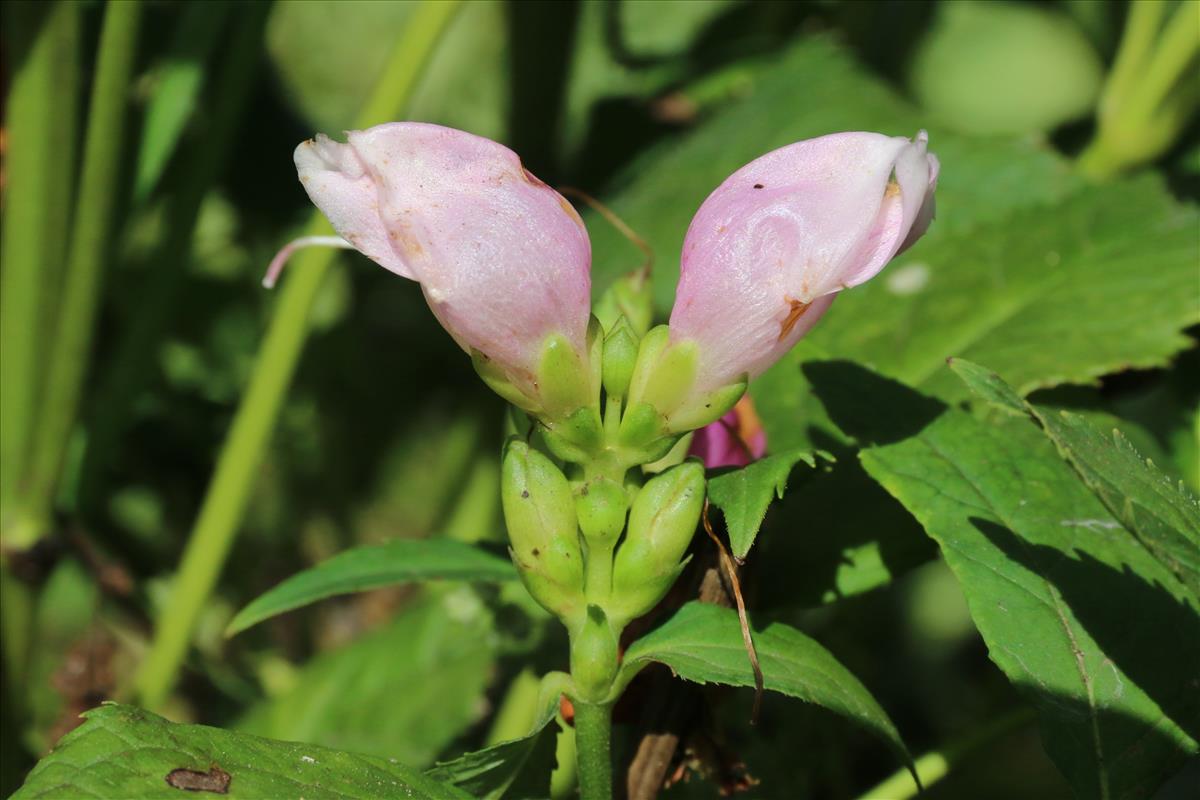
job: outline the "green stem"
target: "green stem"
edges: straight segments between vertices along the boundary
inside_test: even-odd
[[[589,603],[603,606],[611,594],[615,543],[611,542],[605,547],[595,545],[589,541],[585,561],[585,578],[584,589],[586,597]]]
[[[915,761],[915,769],[926,790],[949,774],[951,770],[976,751],[991,745],[1016,730],[1035,720],[1035,713],[1030,708],[1022,708],[994,720],[970,736],[951,746],[922,755]],[[860,800],[907,800],[918,795],[920,791],[907,767],[899,770],[860,796]]]
[[[64,255],[74,163],[76,102],[75,91],[80,5],[72,1],[52,4],[16,3],[4,12],[9,64],[17,65],[8,92],[5,119],[8,149],[5,161],[6,180],[0,277],[0,543],[6,548],[25,549],[42,534],[24,513],[25,487],[40,396],[41,372],[47,341],[47,318]]]
[[[301,254],[291,269],[247,389],[218,460],[216,469],[181,561],[179,572],[156,628],[154,640],[136,678],[136,688],[145,706],[161,708],[172,690],[198,618],[216,584],[248,502],[254,478],[306,339],[310,310],[332,262],[334,251],[311,249]],[[395,46],[391,60],[360,117],[358,127],[367,127],[389,119],[406,104],[420,71],[459,4],[426,0],[415,12]],[[324,217],[316,212],[305,233],[320,236],[330,231]]]
[[[1127,18],[1119,47],[1104,90],[1100,110],[1102,118],[1110,116],[1115,110],[1123,106],[1143,69],[1146,61],[1153,48],[1167,4],[1162,0],[1144,0],[1129,5]]]
[[[130,78],[134,59],[141,6],[136,0],[107,4],[100,39],[86,135],[80,187],[77,198],[67,267],[48,364],[49,374],[39,414],[30,469],[27,508],[32,524],[43,531],[48,525],[71,431],[77,415],[81,387],[86,369],[103,270],[109,254],[112,223],[118,203],[118,177]]]
[[[1197,18],[1200,3],[1182,3],[1164,28],[1156,50],[1145,68],[1144,76],[1138,82],[1137,91],[1130,99],[1127,113],[1136,119],[1149,119],[1162,104],[1200,51],[1200,22]]]
[[[578,772],[581,800],[612,800],[611,728],[611,705],[592,704],[574,700],[574,717]]]

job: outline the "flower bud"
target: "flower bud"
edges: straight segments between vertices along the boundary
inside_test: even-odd
[[[625,526],[626,513],[629,506],[626,490],[617,482],[602,476],[597,476],[583,484],[579,491],[576,502],[578,525],[590,548],[610,547],[615,544]]]
[[[583,592],[583,562],[577,526],[574,499],[566,478],[551,460],[519,440],[510,440],[504,453],[502,465],[502,506],[511,544],[511,554],[523,582],[530,593],[542,606],[564,620],[577,618],[584,611]]]
[[[681,560],[692,539],[701,515],[705,493],[705,472],[701,462],[692,460],[671,468],[647,482],[636,497],[630,510],[627,534],[619,548],[614,562],[612,599],[609,605],[609,615],[623,623],[648,611],[665,595],[682,570]]]
[[[588,360],[587,333],[590,310],[590,244],[582,222],[566,199],[525,170],[516,154],[496,142],[441,126],[403,121],[347,133],[347,145],[319,136],[298,146],[294,157],[300,179],[310,197],[349,244],[390,271],[419,282],[433,313],[455,340],[472,356],[484,379],[511,402],[539,414],[546,404],[536,377],[548,352],[564,349],[585,366]]]
[[[623,315],[613,324],[604,341],[602,366],[603,385],[609,397],[623,398],[627,395],[637,359],[640,342],[627,319]]]
[[[680,278],[670,322],[670,344],[695,343],[699,360],[694,391],[701,394],[759,375],[789,350],[823,315],[839,291],[870,279],[926,230],[933,216],[938,161],[928,150],[924,131],[914,139],[851,131],[787,145],[740,168],[706,199],[691,222],[683,247]]]

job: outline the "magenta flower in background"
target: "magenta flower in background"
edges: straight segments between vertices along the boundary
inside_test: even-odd
[[[294,156],[300,179],[312,200],[349,244],[390,271],[419,282],[431,309],[448,332],[465,350],[477,349],[502,368],[510,380],[531,396],[537,396],[533,378],[547,335],[562,334],[582,356],[590,312],[590,242],[579,216],[563,197],[525,170],[518,156],[499,143],[461,131],[431,124],[400,122],[348,133],[346,145],[322,136],[299,145]]]
[[[851,131],[785,145],[737,170],[706,199],[693,219],[684,242],[680,277],[670,321],[671,341],[694,340],[699,346],[700,363],[696,391],[711,390],[763,372],[783,355],[820,319],[839,291],[868,280],[925,232],[933,216],[938,161],[928,150],[924,131],[914,139]]]
[[[767,437],[759,419],[750,396],[745,394],[735,407],[718,420],[696,431],[689,447],[688,455],[700,458],[708,469],[745,466],[763,457],[767,450]]]

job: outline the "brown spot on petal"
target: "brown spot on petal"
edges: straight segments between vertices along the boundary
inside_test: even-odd
[[[789,312],[781,324],[781,331],[777,341],[782,341],[787,337],[810,306],[810,303],[805,303],[789,298],[785,298],[790,306]]]
[[[898,196],[901,192],[899,184],[894,179],[889,181],[885,189],[884,198],[890,198]]]

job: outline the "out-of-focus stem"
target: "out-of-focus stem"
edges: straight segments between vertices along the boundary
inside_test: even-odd
[[[39,532],[47,527],[71,431],[76,417],[105,263],[110,253],[110,236],[118,199],[118,177],[130,78],[134,59],[141,6],[138,0],[108,3],[101,32],[84,149],[81,179],[77,197],[67,266],[48,363],[49,372],[34,439],[26,507],[31,525]]]
[[[310,310],[332,261],[333,250],[308,250],[299,256],[285,284],[248,387],[239,406],[186,549],[168,601],[157,624],[151,648],[136,678],[136,688],[144,704],[152,708],[161,708],[173,687],[198,617],[216,583],[243,516],[258,467],[307,336]],[[414,13],[395,46],[391,59],[359,118],[358,127],[366,127],[389,120],[407,102],[420,71],[459,4],[426,0]],[[321,214],[315,214],[304,234],[326,235],[332,232]]]
[[[43,361],[46,350],[49,309],[54,306],[56,285],[64,255],[75,156],[76,80],[80,5],[73,2],[61,2],[46,6],[16,2],[5,12],[10,63],[18,65],[9,87],[5,124],[8,139],[5,163],[6,178],[0,282],[0,546],[21,550],[32,544],[41,533],[25,513],[26,484],[39,403]]]

